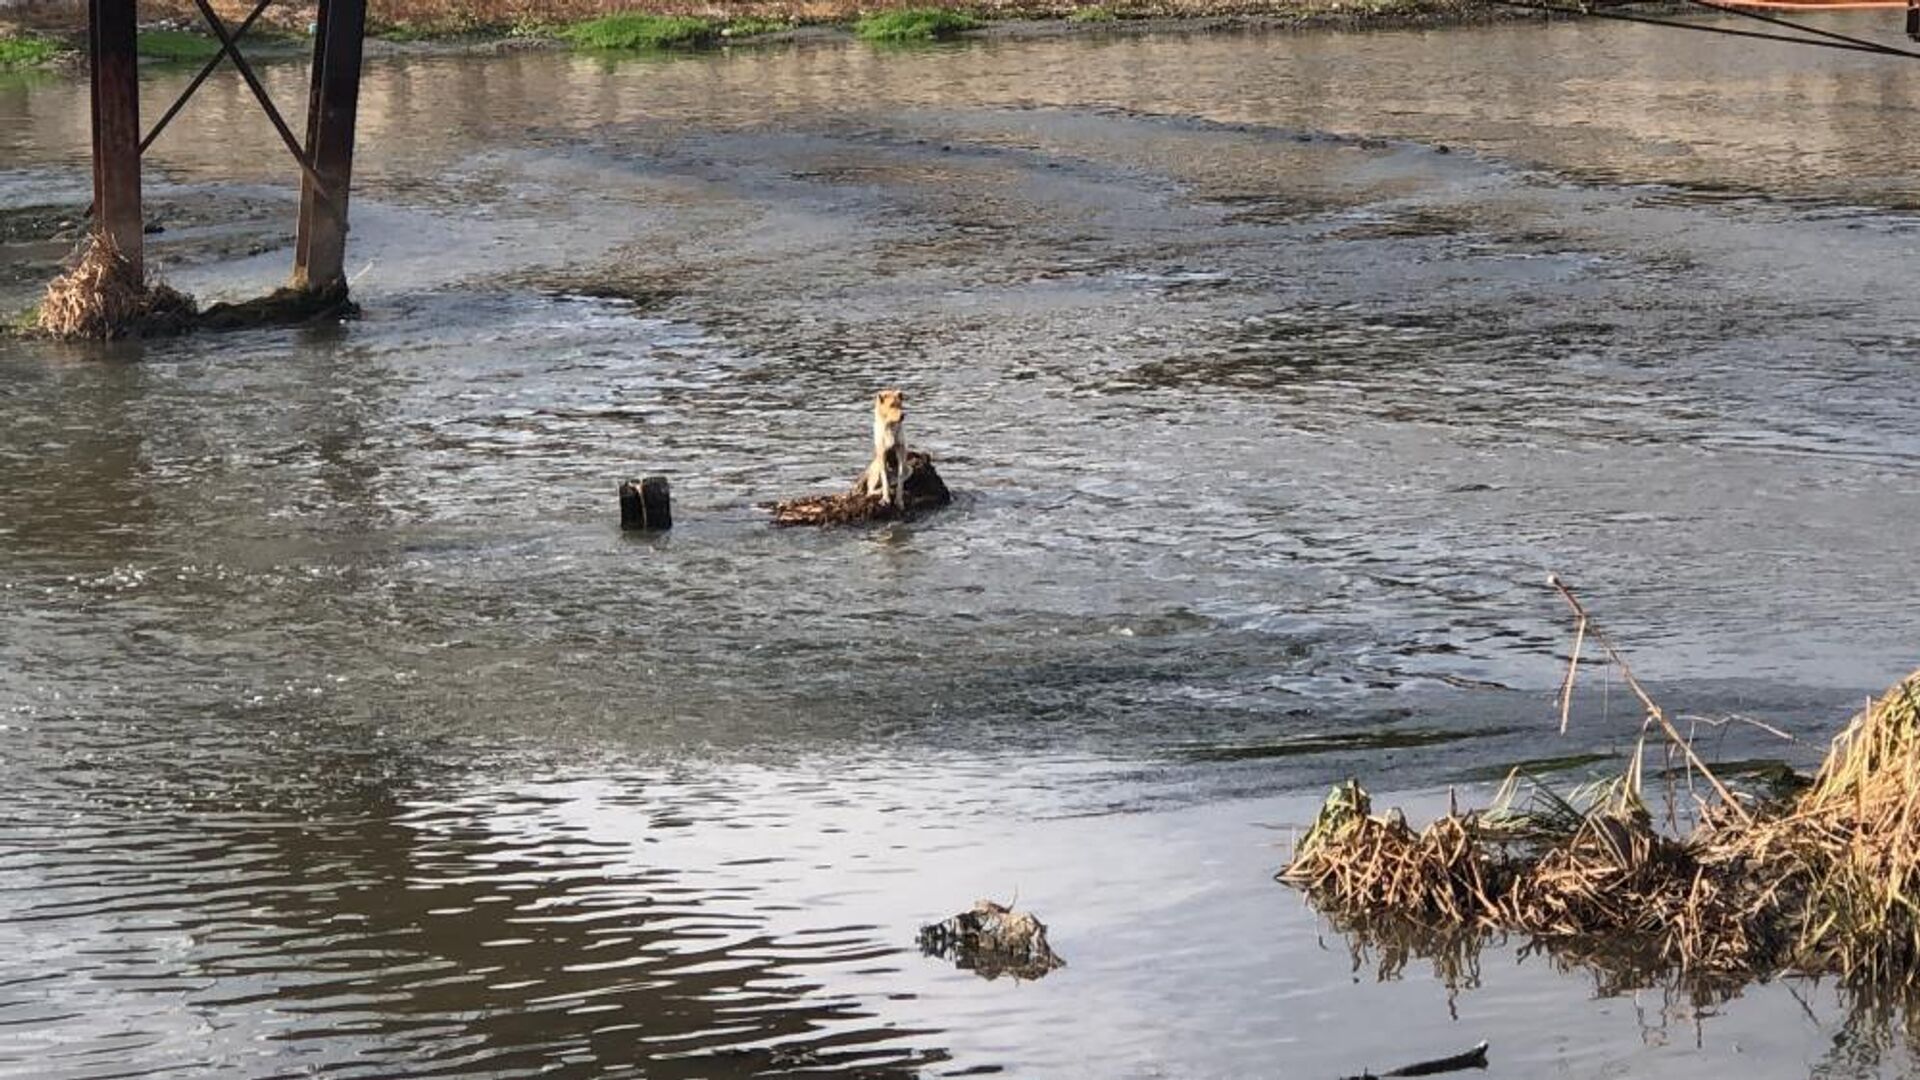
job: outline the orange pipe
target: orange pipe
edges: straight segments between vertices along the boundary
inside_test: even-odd
[[[1820,0],[1725,0],[1730,7],[1788,9],[1805,11],[1826,10],[1905,9],[1909,4],[1904,0],[1837,0],[1833,3]]]

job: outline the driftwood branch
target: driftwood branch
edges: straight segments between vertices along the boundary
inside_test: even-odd
[[[1671,746],[1684,756],[1690,768],[1704,777],[1724,804],[1744,824],[1752,825],[1752,818],[1697,754],[1634,675],[1624,656],[1602,629],[1593,624],[1587,611],[1568,586],[1556,575],[1549,574],[1548,581],[1573,611],[1577,620],[1576,643],[1591,635],[1622,675],[1625,682],[1646,710],[1646,721],[1660,727]],[[1574,667],[1578,662],[1577,645],[1563,691],[1563,731],[1574,678]]]

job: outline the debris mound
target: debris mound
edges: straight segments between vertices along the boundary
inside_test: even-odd
[[[925,955],[938,956],[990,980],[1005,974],[1017,980],[1036,980],[1066,964],[1048,945],[1046,926],[1030,913],[1016,911],[984,898],[968,911],[920,929],[919,944]]]
[[[863,476],[855,480],[848,490],[783,500],[767,505],[776,526],[825,526],[866,523],[910,518],[922,512],[951,504],[952,497],[927,453],[910,450],[907,454],[903,506],[895,507],[877,493],[867,490]]]
[[[360,309],[350,298],[346,282],[336,282],[330,286],[310,289],[284,286],[266,295],[243,301],[211,304],[198,319],[196,325],[208,330],[233,330],[292,325],[357,317]]]
[[[50,282],[36,322],[41,331],[56,338],[101,340],[179,333],[192,327],[198,310],[192,298],[164,284],[146,285],[132,263],[124,257],[109,235],[97,232],[74,268]]]

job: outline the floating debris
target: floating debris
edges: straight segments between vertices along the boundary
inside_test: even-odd
[[[920,513],[951,504],[952,496],[936,470],[930,456],[920,451],[909,451],[906,456],[904,503],[898,506],[865,486],[865,473],[845,492],[806,496],[767,504],[774,524],[781,526],[823,526],[866,523],[910,518]]]
[[[359,307],[351,301],[347,284],[343,281],[319,288],[282,287],[264,296],[243,301],[211,304],[194,323],[196,328],[214,330],[236,330],[275,326],[286,326],[353,318],[359,315]]]
[[[988,899],[978,900],[973,909],[921,929],[918,940],[924,954],[940,957],[990,980],[1005,974],[1017,980],[1035,980],[1065,965],[1065,961],[1049,948],[1046,926],[1029,913],[1015,911]]]
[[[228,330],[294,325],[357,315],[344,281],[323,289],[280,288],[265,296],[236,303],[216,303],[201,311],[193,298],[163,283],[146,285],[108,235],[96,234],[74,268],[50,283],[33,328],[54,338],[104,340],[175,335],[197,329]]]

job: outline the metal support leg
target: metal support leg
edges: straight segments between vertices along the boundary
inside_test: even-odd
[[[89,0],[89,24],[95,221],[97,230],[110,238],[144,281],[136,27],[134,0]]]
[[[365,0],[320,0],[309,105],[306,152],[313,169],[303,180],[293,284],[299,289],[324,290],[343,286],[348,203],[365,19]]]

